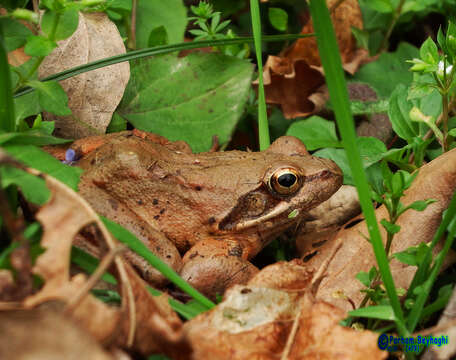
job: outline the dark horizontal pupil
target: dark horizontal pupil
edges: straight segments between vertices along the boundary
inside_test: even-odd
[[[295,184],[297,179],[295,175],[291,173],[285,173],[287,174],[283,174],[278,177],[278,182],[281,186],[286,187],[290,187],[294,185]]]

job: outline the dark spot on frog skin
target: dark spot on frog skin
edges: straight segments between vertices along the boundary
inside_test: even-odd
[[[156,220],[158,220],[160,216],[159,215],[155,215],[153,218]]]
[[[154,204],[152,205],[157,205],[158,203],[158,199],[153,199],[152,203]]]
[[[95,163],[95,159],[92,159],[90,162],[91,165],[94,165]]]
[[[195,188],[196,191],[201,191],[202,189],[202,187],[200,185],[196,185]]]
[[[172,257],[172,256],[168,254],[166,257],[167,259],[168,257],[168,259]]]
[[[242,256],[243,250],[241,246],[240,245],[236,245],[236,246],[232,248],[228,251],[228,255],[230,256],[234,256],[238,257]]]
[[[156,246],[155,248],[157,252],[161,251],[161,247],[160,246]]]
[[[213,217],[211,217],[208,219],[208,223],[211,225],[215,223],[216,221],[217,220]]]
[[[115,200],[111,198],[112,199],[108,199],[109,204],[111,205],[112,209],[116,211],[118,208],[118,202]]]
[[[160,214],[163,214],[165,212],[165,208],[163,208],[160,210]]]
[[[245,288],[241,290],[241,294],[247,294],[253,291],[249,288]]]
[[[143,202],[140,198],[137,202],[138,205],[142,205],[143,203]]]
[[[189,257],[191,259],[192,259],[198,256],[199,255],[198,252],[194,252],[196,253],[192,253]]]

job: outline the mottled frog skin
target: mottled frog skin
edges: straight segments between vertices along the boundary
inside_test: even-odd
[[[266,151],[258,152],[230,151],[193,154],[187,144],[180,142],[171,142],[160,136],[138,131],[134,131],[78,140],[71,146],[78,151],[86,152],[77,163],[84,171],[79,187],[80,194],[101,214],[119,223],[132,232],[157,255],[193,285],[210,296],[223,291],[229,284],[245,281],[258,270],[248,261],[279,234],[303,220],[307,211],[328,199],[342,185],[342,173],[333,161],[311,156],[299,139],[289,136],[278,138]],[[154,284],[163,283],[163,277],[135,254],[129,253],[127,257],[146,280]]]

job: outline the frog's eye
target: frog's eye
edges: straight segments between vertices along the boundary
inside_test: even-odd
[[[268,183],[269,188],[276,193],[280,195],[289,195],[295,193],[299,188],[301,183],[301,179],[300,175],[296,169],[290,168],[282,168],[275,171],[270,177]]]

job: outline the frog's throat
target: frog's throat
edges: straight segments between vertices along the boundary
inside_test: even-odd
[[[284,213],[288,209],[291,213],[290,204],[285,201],[283,201],[277,205],[274,209],[267,214],[254,219],[247,220],[239,222],[233,227],[233,230],[239,231],[251,227],[255,226],[266,221],[274,218]]]

